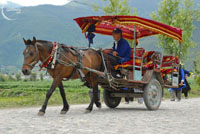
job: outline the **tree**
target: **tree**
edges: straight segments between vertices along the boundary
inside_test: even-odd
[[[131,10],[131,6],[130,8],[129,4],[127,0],[102,0],[106,3],[108,3],[104,6],[100,7],[99,6],[94,4],[94,2],[92,5],[94,10],[97,11],[100,9],[102,9],[104,11],[105,15],[137,15],[137,11],[136,8],[133,8],[133,13]]]
[[[127,0],[103,0],[106,4],[106,2],[108,3],[104,6],[103,7],[99,7],[99,6],[94,4],[94,2],[92,5],[94,10],[97,11],[101,8],[104,11],[105,15],[132,15],[137,16],[137,9],[135,8],[133,8],[133,13],[132,11]],[[129,41],[129,45],[130,43],[132,48],[134,45],[133,41]]]
[[[193,70],[195,74],[195,79],[199,86],[200,84],[200,51],[197,56],[195,61],[194,62],[194,67],[193,65],[194,70]]]
[[[183,32],[182,39],[183,37],[182,48],[182,56],[179,58],[184,59],[187,54],[189,48],[193,47],[197,44],[195,42],[191,40],[192,35],[195,27],[194,26],[193,22],[199,18],[199,14],[196,12],[199,12],[194,9],[194,0],[163,0],[159,5],[158,11],[157,12],[153,12],[152,15],[153,20],[159,21],[159,22],[176,27],[182,28]],[[175,40],[165,36],[159,35],[158,38],[159,40],[159,44],[164,50],[167,54],[174,54],[179,55],[179,50],[180,52],[179,46],[179,42]]]

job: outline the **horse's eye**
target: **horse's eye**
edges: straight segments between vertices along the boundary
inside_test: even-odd
[[[33,53],[31,51],[30,56],[33,56]]]

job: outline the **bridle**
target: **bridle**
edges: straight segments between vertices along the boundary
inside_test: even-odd
[[[38,60],[39,53],[38,48],[36,43],[35,46],[35,52],[36,54],[34,58],[33,62],[29,63],[31,64],[25,63],[22,64],[30,67],[31,67],[32,70],[37,63],[38,63],[37,58]]]
[[[52,60],[53,59],[53,55],[56,43],[57,42],[53,42],[53,47],[50,55],[45,59],[40,67],[41,68],[47,68],[47,67]],[[34,58],[33,62],[29,63],[31,64],[24,63],[23,65],[26,65],[32,68],[31,69],[35,68],[33,67],[39,62],[37,61],[39,54],[38,47],[37,46],[37,42],[35,45],[35,49],[36,51],[35,52],[36,54]],[[47,64],[42,64],[45,63]]]

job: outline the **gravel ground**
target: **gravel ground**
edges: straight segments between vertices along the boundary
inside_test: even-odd
[[[47,111],[45,116],[41,117],[37,115],[39,108],[28,108],[10,109],[6,109],[0,110],[0,134],[66,134],[74,133],[83,134],[92,134],[96,133],[100,134],[104,133],[109,134],[124,133],[131,134],[135,133],[136,134],[200,134],[200,98],[193,99],[183,100],[180,102],[171,102],[168,100],[163,101],[159,110],[157,111],[148,111],[144,104],[138,104],[135,102],[128,105],[123,103],[116,109],[109,109],[104,104],[101,110],[95,108],[93,112],[88,114],[84,113],[84,111],[87,105],[75,105],[71,106],[69,112],[65,115],[60,115],[59,113],[62,107],[61,106],[53,107],[48,107]]]

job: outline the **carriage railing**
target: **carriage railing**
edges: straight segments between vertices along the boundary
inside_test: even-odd
[[[171,80],[169,82],[169,78],[166,83],[166,84],[172,86],[173,86],[173,82],[174,80],[179,78],[179,73],[178,73],[180,68],[179,67],[179,62],[178,64],[176,60],[178,59],[176,59],[177,57],[173,55],[174,56],[170,55],[171,56],[174,57],[174,60],[166,61],[168,62],[164,62],[161,64],[168,64],[168,66],[162,67],[160,68],[163,69],[164,68],[171,69],[171,72],[167,74],[164,75],[169,75],[170,73],[171,77],[170,75]],[[177,71],[175,72],[175,70],[174,70],[176,67]],[[177,76],[174,76],[175,73],[176,73]],[[176,86],[178,86],[177,84]]]
[[[142,80],[142,76],[143,66],[144,58],[144,54],[143,52],[142,56],[137,56],[136,54],[137,50],[143,50],[143,48],[138,48],[134,47],[133,52],[134,52],[133,57],[133,80]],[[141,63],[138,65],[140,66],[136,65],[135,61],[136,63],[136,58],[139,59],[141,59]]]

